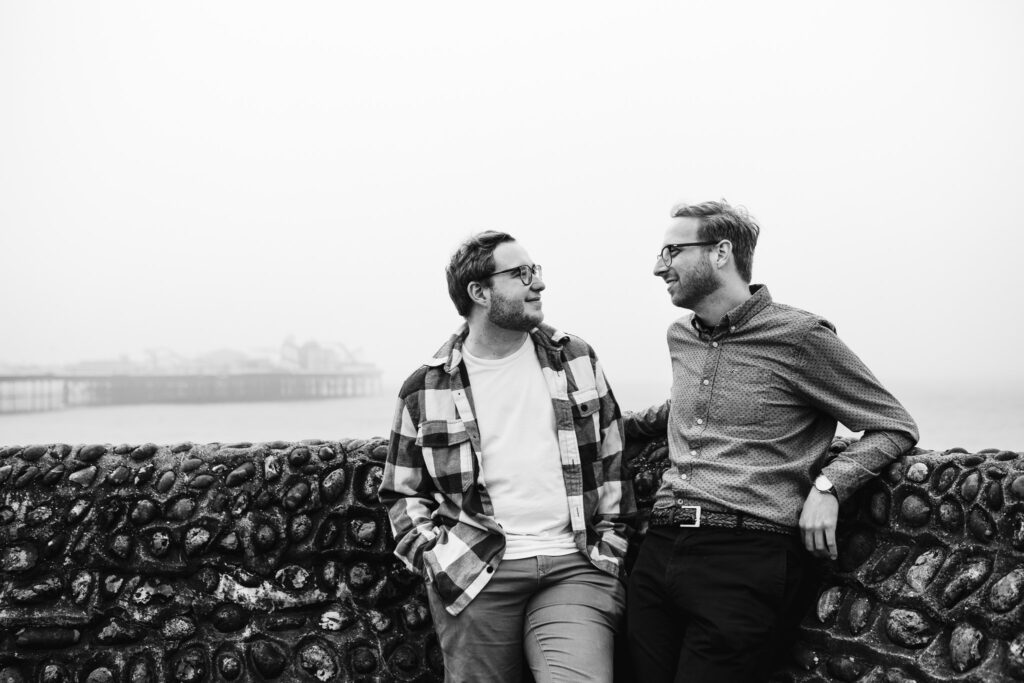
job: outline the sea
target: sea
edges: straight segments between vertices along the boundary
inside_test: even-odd
[[[397,387],[385,387],[379,394],[361,397],[292,401],[186,404],[150,404],[73,408],[48,412],[0,414],[0,446],[61,443],[166,444],[183,442],[204,443],[260,442],[278,440],[365,438],[388,436],[397,400]],[[889,387],[916,419],[921,431],[920,447],[940,451],[956,447],[974,452],[989,448],[1024,452],[1024,383],[917,382],[890,383]],[[660,403],[668,395],[668,385],[623,382],[612,387],[623,410],[636,410]],[[851,434],[841,427],[840,434]]]

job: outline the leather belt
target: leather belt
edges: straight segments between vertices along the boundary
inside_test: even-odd
[[[743,513],[706,510],[696,505],[684,505],[652,509],[648,522],[652,526],[670,526],[684,528],[692,528],[709,527],[735,529],[746,529],[771,532],[790,536],[797,532],[797,527],[789,527]]]

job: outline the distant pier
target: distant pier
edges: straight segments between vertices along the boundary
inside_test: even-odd
[[[202,403],[323,399],[372,395],[380,391],[380,373],[373,365],[343,373],[284,372],[169,375],[104,375],[90,376],[30,375],[0,376],[0,413],[52,411],[75,407],[148,403]]]

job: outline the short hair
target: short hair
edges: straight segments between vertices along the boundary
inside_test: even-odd
[[[449,294],[460,316],[467,317],[472,309],[473,302],[467,291],[467,285],[475,280],[489,285],[495,266],[493,254],[496,248],[503,243],[516,241],[509,233],[494,231],[485,231],[469,237],[454,253],[446,269],[446,275]]]
[[[760,230],[758,225],[744,207],[732,207],[725,199],[718,201],[709,201],[694,205],[680,204],[673,207],[671,214],[672,218],[683,217],[697,218],[699,222],[698,236],[701,241],[722,240],[728,239],[732,243],[735,262],[739,274],[747,283],[751,283],[753,256]]]

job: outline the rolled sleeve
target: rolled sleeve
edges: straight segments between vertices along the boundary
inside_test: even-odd
[[[865,483],[917,443],[918,435],[917,425],[897,399],[887,391],[861,360],[840,340],[831,324],[821,319],[806,332],[801,344],[797,368],[801,375],[800,389],[810,403],[854,432],[864,432],[863,437],[823,467],[822,471],[836,487],[840,500],[844,500]]]

